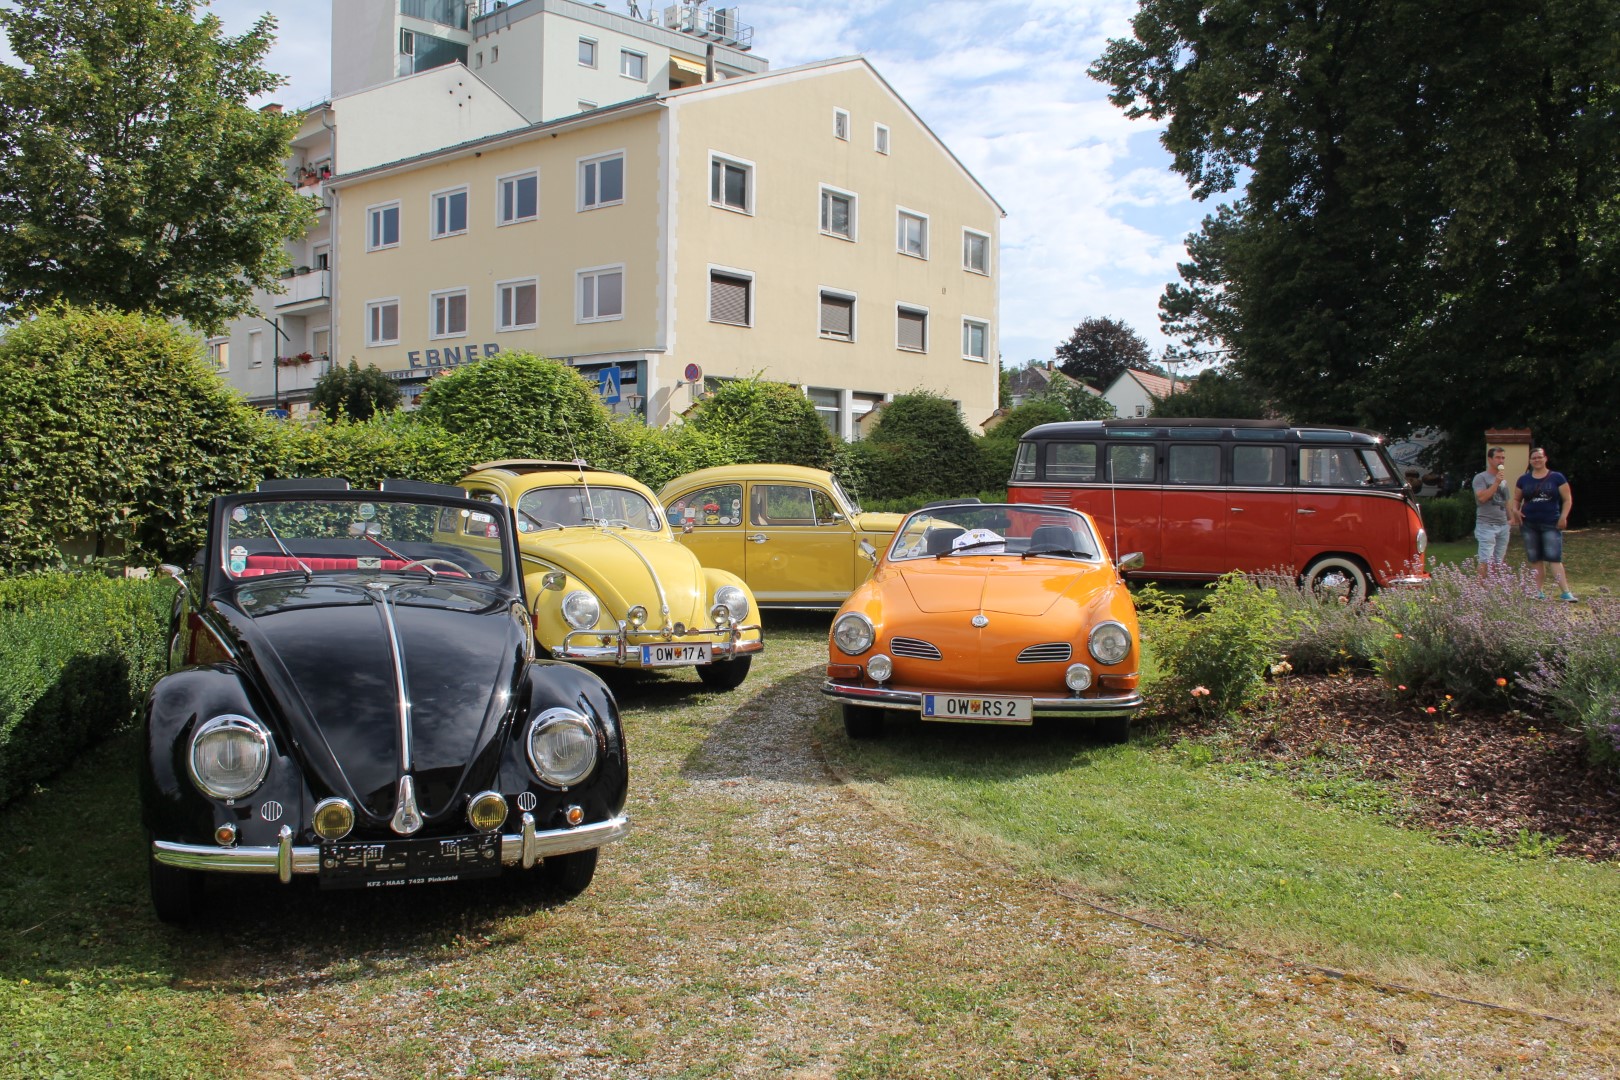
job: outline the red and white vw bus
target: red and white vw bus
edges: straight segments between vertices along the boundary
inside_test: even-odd
[[[1066,505],[1093,515],[1114,552],[1142,552],[1145,563],[1131,576],[1164,579],[1210,579],[1231,571],[1258,573],[1286,569],[1314,587],[1337,589],[1362,598],[1373,588],[1425,584],[1424,557],[1427,541],[1421,518],[1379,436],[1355,429],[1288,425],[1279,421],[1204,419],[1121,419],[1045,424],[1022,435],[1009,486],[1009,501]]]

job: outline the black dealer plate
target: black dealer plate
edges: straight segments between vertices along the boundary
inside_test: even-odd
[[[325,844],[320,847],[319,882],[326,888],[365,888],[437,882],[492,876],[501,871],[499,834],[474,836],[410,839],[375,842],[365,841]]]

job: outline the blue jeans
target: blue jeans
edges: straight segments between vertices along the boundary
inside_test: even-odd
[[[1534,523],[1527,521],[1522,524],[1522,537],[1525,549],[1527,562],[1533,564],[1539,562],[1562,563],[1562,533],[1555,524]]]
[[[1477,523],[1474,532],[1478,547],[1478,561],[1482,564],[1504,564],[1507,551],[1511,528],[1506,522],[1498,524]]]

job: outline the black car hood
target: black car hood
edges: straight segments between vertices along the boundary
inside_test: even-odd
[[[243,662],[275,705],[317,799],[331,794],[347,798],[375,822],[392,816],[403,765],[400,694],[383,602],[361,588],[317,583],[302,587],[238,591],[236,606],[222,601],[214,606],[241,648]],[[506,730],[524,671],[525,639],[504,595],[472,586],[453,587],[396,586],[388,604],[401,651],[409,712],[410,771],[415,779],[419,809],[429,821],[460,810],[467,796],[494,785],[499,759],[499,735]]]

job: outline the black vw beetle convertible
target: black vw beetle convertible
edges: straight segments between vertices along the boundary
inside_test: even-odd
[[[170,672],[155,684],[147,703],[142,819],[150,835],[150,892],[159,918],[178,924],[202,913],[204,877],[213,872],[315,877],[323,888],[367,888],[485,877],[520,868],[554,893],[574,895],[590,884],[600,846],[625,836],[627,763],[617,703],[598,677],[573,665],[537,660],[510,508],[469,499],[462,489],[410,481],[384,481],[378,490],[353,490],[342,480],[267,481],[254,493],[219,497],[211,506],[207,548],[189,573],[165,567],[182,585],[172,626]]]

